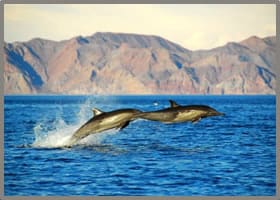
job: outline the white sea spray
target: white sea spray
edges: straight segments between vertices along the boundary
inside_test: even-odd
[[[35,138],[34,142],[32,144],[33,147],[40,148],[58,148],[67,145],[71,137],[74,133],[80,127],[88,120],[92,117],[92,108],[97,106],[96,99],[92,97],[87,98],[85,102],[81,104],[79,111],[76,116],[73,116],[76,120],[70,124],[65,122],[63,118],[63,109],[59,108],[54,121],[50,123],[46,118],[42,118],[35,126],[33,130]],[[80,144],[85,145],[89,145],[100,144],[109,135],[115,134],[118,131],[114,130],[110,130],[102,133],[94,134],[87,137],[77,143]]]

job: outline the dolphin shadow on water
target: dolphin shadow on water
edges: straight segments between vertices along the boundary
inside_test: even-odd
[[[208,106],[202,105],[194,105],[182,106],[176,103],[175,101],[169,100],[170,104],[170,107],[165,109],[155,111],[145,112],[135,109],[123,109],[115,110],[108,112],[104,112],[98,109],[94,108],[93,111],[94,116],[84,124],[73,134],[68,143],[65,147],[71,147],[84,138],[90,135],[102,132],[111,129],[122,129],[129,125],[130,122],[137,119],[142,119],[155,121],[159,121],[163,123],[172,123],[187,122],[189,121],[193,123],[197,122],[203,118],[214,116],[219,116],[225,114],[219,112],[212,108]]]

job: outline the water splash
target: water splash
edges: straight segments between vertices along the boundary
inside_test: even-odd
[[[57,148],[66,146],[69,142],[71,137],[78,128],[82,126],[92,115],[92,104],[95,99],[87,99],[81,106],[79,111],[76,117],[77,120],[71,124],[67,124],[62,117],[63,112],[60,108],[56,114],[56,119],[51,123],[47,120],[42,120],[33,128],[35,139],[31,146],[37,148]],[[100,133],[91,135],[85,138],[77,143],[79,145],[90,145],[101,144],[108,135],[116,134],[117,130],[110,130]]]

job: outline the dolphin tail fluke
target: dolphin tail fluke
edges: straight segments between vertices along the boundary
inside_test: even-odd
[[[147,120],[158,121],[165,122],[167,123],[172,121],[172,119],[176,118],[177,114],[176,112],[172,112],[167,114],[159,112],[143,112],[142,114],[138,116],[139,118]]]

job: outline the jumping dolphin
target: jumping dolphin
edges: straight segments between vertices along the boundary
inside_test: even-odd
[[[70,140],[67,146],[69,147],[74,145],[75,143],[88,136],[91,134],[95,134],[103,131],[115,128],[123,129],[124,128],[132,121],[136,119],[138,114],[143,112],[135,109],[124,109],[116,110],[109,112],[104,112],[94,107],[93,112],[94,116],[79,128],[73,135],[70,139]]]
[[[170,104],[169,108],[156,111],[147,112],[143,112],[139,117],[145,119],[155,121],[159,121],[165,123],[172,123],[185,122],[189,121],[193,123],[198,122],[200,119],[212,116],[216,116],[223,115],[225,114],[219,112],[212,108],[208,106],[202,105],[194,105],[182,106],[176,103],[175,101],[169,100]]]

